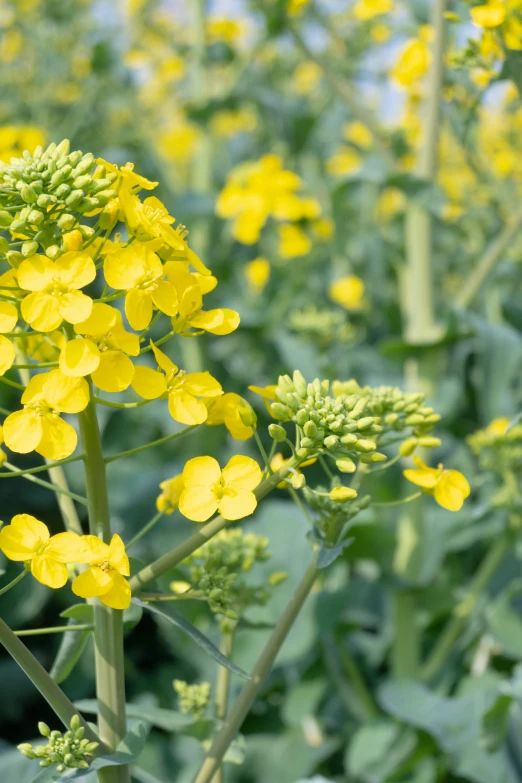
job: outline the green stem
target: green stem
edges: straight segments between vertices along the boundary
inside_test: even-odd
[[[516,236],[522,228],[522,209],[520,209],[486,250],[484,254],[473,267],[471,274],[464,282],[461,292],[456,298],[456,304],[463,308],[468,307],[480,289],[494,267],[502,257],[505,252],[512,244]]]
[[[375,719],[380,714],[364,678],[359,668],[355,659],[345,645],[341,645],[339,649],[342,662],[347,675],[360,702],[363,711],[367,720]]]
[[[393,598],[394,606],[394,641],[392,649],[392,659],[391,664],[394,677],[398,678],[415,677],[419,664],[419,631],[417,626],[416,605],[416,596],[413,590],[403,589],[405,590],[397,590]]]
[[[13,364],[10,369],[15,370],[20,370],[24,369],[28,370],[39,369],[51,368],[55,368],[59,366],[58,362],[44,362],[42,363],[21,363]]]
[[[0,618],[0,642],[33,683],[63,723],[69,728],[72,717],[80,713],[39,662],[6,624]],[[90,728],[84,719],[80,716],[82,726],[85,728],[85,736],[91,741],[98,741],[99,739]]]
[[[216,717],[218,721],[225,721],[227,715],[230,684],[230,671],[226,667],[218,666],[215,701],[216,713]],[[221,652],[228,658],[232,655],[233,637],[232,632],[224,632],[222,635]],[[212,783],[224,783],[224,767],[220,766],[212,779]]]
[[[36,467],[17,471],[16,473],[12,472],[0,472],[0,478],[11,478],[29,475],[49,470],[49,468],[60,467],[66,464],[76,462],[84,459],[84,454],[72,456],[60,461],[47,463],[47,464]]]
[[[30,474],[26,474],[21,476],[32,482],[51,490],[57,494],[57,495],[62,494],[70,499],[75,500],[83,505],[87,505],[87,499],[81,496],[71,492],[67,489],[60,487],[56,484],[38,478]],[[6,468],[14,473],[20,473],[17,467],[5,461],[4,465]]]
[[[164,512],[161,511],[154,515],[151,519],[126,545],[126,549],[127,551],[138,541],[152,529],[160,519],[164,516]]]
[[[77,631],[94,630],[94,626],[90,624],[77,624],[75,625],[59,626],[36,629],[27,629],[13,632],[17,637],[41,635]]]
[[[188,539],[180,545],[142,569],[130,579],[131,590],[135,593],[141,590],[143,586],[156,579],[180,563],[229,524],[231,520],[226,520],[222,516],[218,516],[202,527]],[[257,499],[260,500],[276,487],[276,485],[286,477],[292,468],[298,466],[298,461],[291,459],[281,469],[265,480],[254,490]]]
[[[25,386],[9,379],[4,376],[3,376],[1,377],[0,378],[0,382],[4,384],[23,391],[25,390]]]
[[[14,587],[17,583],[21,581],[24,576],[29,572],[24,569],[21,573],[5,586],[0,589],[0,596],[4,594]]]
[[[57,493],[57,500],[66,530],[77,533],[79,535],[83,535],[83,529],[75,506],[73,501],[75,500],[83,505],[88,504],[86,499],[69,491],[68,483],[63,468],[59,466],[52,467],[52,463],[48,462],[48,470],[53,490]]]
[[[383,502],[371,503],[375,507],[390,507],[399,506],[414,501],[422,496],[422,490],[411,495],[397,501]]]
[[[453,650],[456,643],[465,627],[467,621],[481,594],[485,589],[503,559],[511,544],[511,536],[507,533],[494,542],[478,569],[471,583],[467,596],[455,607],[452,618],[448,622],[420,670],[421,680],[431,680],[440,670]]]
[[[275,627],[252,672],[251,679],[247,682],[233,706],[223,726],[217,735],[193,783],[210,783],[220,765],[227,750],[237,734],[254,701],[257,696],[265,678],[269,673],[282,646],[315,582],[318,573],[315,557]]]
[[[101,740],[114,751],[125,735],[126,725],[123,631],[123,611],[108,608],[97,599],[94,603],[94,635],[96,687],[99,710],[98,726]],[[90,532],[108,543],[111,538],[110,518],[105,466],[95,405],[92,399],[85,410],[79,414],[80,431],[85,457],[85,474],[88,503]],[[97,772],[99,783],[131,783],[130,771],[127,765],[104,768]]]
[[[148,399],[140,401],[128,403],[120,403],[106,400],[97,396],[93,396],[91,400],[95,403],[108,407],[120,409],[129,409],[138,408],[148,404],[154,401]]]
[[[105,463],[108,464],[119,459],[137,454],[154,447],[162,445],[170,441],[181,437],[195,429],[197,425],[191,425],[178,432],[164,437],[143,446],[137,447],[105,458]]]

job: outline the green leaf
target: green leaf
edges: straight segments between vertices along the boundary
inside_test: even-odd
[[[219,663],[230,671],[245,679],[250,679],[249,675],[233,663],[219,651],[219,649],[190,622],[180,615],[176,613],[171,608],[170,613],[164,612],[135,598],[132,601],[143,608],[161,617],[177,627],[190,637],[193,641]]]
[[[92,605],[85,603],[79,603],[81,604],[76,604],[69,607],[60,613],[60,617],[71,619],[87,624],[87,623],[92,624],[94,621],[94,608]]]
[[[128,718],[137,718],[145,721],[155,727],[168,731],[179,731],[195,724],[193,718],[180,712],[175,711],[162,708],[141,705],[126,704],[126,714]],[[98,703],[96,699],[85,699],[74,702],[80,712],[98,714]]]
[[[497,699],[487,712],[483,714],[480,739],[482,747],[489,752],[495,751],[502,747],[506,739],[509,722],[509,714],[513,698],[511,694],[498,694]]]
[[[354,538],[349,538],[332,547],[322,546],[319,552],[317,560],[317,568],[322,569],[327,567],[343,554],[344,550],[354,542]]]
[[[143,615],[143,609],[135,603],[131,603],[129,607],[123,611],[123,621],[125,630],[129,630],[135,627],[140,622]]]
[[[75,780],[92,774],[92,772],[111,766],[118,766],[131,764],[140,756],[145,744],[148,734],[148,730],[145,722],[139,721],[131,729],[126,735],[114,753],[99,756],[94,759],[87,770],[72,770],[61,775],[60,780],[65,781]]]
[[[404,727],[395,722],[383,720],[373,724],[362,727],[355,735],[347,751],[345,758],[345,764],[348,774],[366,783],[379,783],[388,779],[397,769],[415,750],[417,743],[416,733],[409,728]]]
[[[62,634],[61,642],[50,672],[50,676],[59,684],[63,682],[69,677],[80,658],[84,650],[90,635],[92,631],[86,630],[75,632],[66,632]],[[66,626],[73,626],[78,624],[78,620],[69,618]]]
[[[522,661],[522,621],[519,614],[513,607],[511,603],[515,595],[522,592],[522,580],[518,579],[510,583],[508,587],[491,603],[486,612],[486,618],[489,629],[495,640],[501,647],[504,655]]]

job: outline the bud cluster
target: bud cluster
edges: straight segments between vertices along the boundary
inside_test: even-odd
[[[479,430],[468,437],[467,441],[473,454],[479,459],[480,467],[485,471],[491,471],[499,475],[504,475],[509,472],[517,472],[522,470],[522,424],[517,424],[507,431],[507,426],[498,426],[498,420],[485,429]]]
[[[184,681],[175,679],[173,682],[174,689],[178,695],[179,707],[182,713],[191,715],[196,720],[201,720],[204,716],[209,701],[211,686],[209,682],[203,682],[199,684],[190,685]]]
[[[28,743],[18,744],[18,749],[27,759],[40,759],[40,766],[48,767],[56,763],[58,772],[63,772],[67,768],[87,769],[99,744],[84,738],[84,729],[81,725],[79,715],[74,715],[70,723],[70,730],[64,733],[57,730],[52,731],[45,723],[39,722],[38,727],[40,734],[47,739],[47,744],[34,747]]]
[[[333,546],[337,543],[345,525],[363,510],[369,507],[371,500],[369,494],[358,498],[353,490],[345,500],[336,499],[341,497],[341,492],[336,495],[335,490],[341,488],[339,480],[336,476],[332,481],[330,489],[319,485],[313,491],[306,486],[303,491],[304,498],[311,510],[315,512],[317,516],[315,531],[321,540],[328,546]]]
[[[10,164],[0,163],[0,228],[10,230],[25,239],[20,252],[11,250],[6,257],[15,268],[23,259],[37,253],[40,244],[50,259],[54,260],[64,251],[59,242],[63,233],[78,227],[83,239],[88,239],[94,231],[88,226],[76,226],[80,215],[101,209],[118,194],[112,187],[118,177],[118,173],[107,173],[100,167],[93,172],[95,161],[92,153],[84,154],[80,151],[69,152],[69,142],[65,140],[58,145],[52,144],[44,150],[38,146],[32,155],[26,150],[21,158],[12,158]],[[7,252],[7,241],[4,239],[2,251]],[[11,214],[16,207],[16,214]]]

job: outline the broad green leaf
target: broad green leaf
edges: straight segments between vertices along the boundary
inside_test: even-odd
[[[191,623],[173,610],[168,613],[162,611],[151,605],[134,598],[132,602],[149,611],[176,626],[186,634],[200,647],[218,662],[218,663],[244,679],[250,679],[250,676],[239,667],[234,664],[225,656],[220,652],[218,648]]]
[[[86,630],[74,632],[66,632],[62,634],[59,648],[50,671],[50,676],[59,684],[65,681],[69,676],[78,662],[84,650],[90,635],[92,631]],[[67,626],[73,626],[79,624],[77,620],[73,619],[68,619]]]
[[[91,604],[83,603],[75,604],[69,607],[60,613],[60,617],[72,619],[85,624],[94,622],[94,608]]]
[[[417,743],[415,732],[410,729],[392,721],[380,721],[373,724],[364,726],[355,734],[345,756],[345,766],[348,774],[365,783],[379,783],[386,780],[415,750]]]
[[[66,781],[74,780],[87,777],[96,771],[111,766],[118,766],[131,764],[140,756],[145,744],[148,735],[148,731],[145,723],[138,721],[128,732],[114,753],[99,756],[94,759],[87,770],[72,770],[63,774],[60,779]]]

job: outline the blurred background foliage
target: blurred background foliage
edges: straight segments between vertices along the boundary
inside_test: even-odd
[[[505,434],[507,424],[522,408],[522,257],[520,196],[522,188],[522,6],[517,0],[489,1],[485,14],[503,13],[501,22],[484,19],[481,3],[433,0],[281,0],[224,2],[197,0],[2,0],[0,7],[0,157],[5,160],[39,144],[69,138],[72,146],[121,165],[132,160],[138,172],[160,183],[157,194],[190,232],[191,243],[221,282],[219,301],[241,312],[241,328],[231,336],[182,340],[177,362],[187,370],[209,369],[227,390],[246,395],[246,386],[274,383],[279,373],[299,369],[307,376],[421,388],[442,417],[435,460],[466,473],[474,492],[460,512],[447,514],[428,497],[404,508],[362,512],[354,529],[354,542],[324,575],[291,634],[246,723],[225,777],[236,783],[460,783],[522,782],[522,722],[521,515],[522,427]],[[127,635],[126,660],[129,701],[152,725],[151,740],[134,773],[136,781],[188,783],[200,763],[204,720],[171,731],[180,704],[172,680],[216,683],[215,663],[176,630],[147,616]],[[263,606],[249,609],[234,635],[233,661],[248,670],[309,561],[306,518],[282,489],[243,528],[269,538],[270,559],[256,564],[245,578],[261,586],[276,572],[289,573]],[[180,472],[185,460],[202,453],[219,454],[222,465],[239,445],[216,427],[108,467],[114,529],[130,538],[154,512],[160,482]],[[49,709],[13,661],[0,657],[2,688],[0,778],[26,783],[37,773],[12,747],[34,735],[37,720],[55,721]],[[108,454],[169,434],[174,425],[161,406],[131,411],[104,410],[103,437]],[[70,598],[31,580],[0,601],[1,616],[15,629],[53,625]],[[438,171],[421,168],[428,123],[425,110],[434,68],[432,13],[445,10],[446,44],[441,67]],[[2,519],[24,510],[61,530],[60,512],[51,493],[20,478],[2,483]],[[132,555],[150,561],[186,537],[194,526],[177,513],[162,519],[152,536],[139,540]],[[63,687],[74,700],[93,696],[92,657],[84,653]],[[218,643],[219,624],[206,606],[195,601],[183,604],[184,615]],[[431,224],[427,289],[418,279],[420,217]],[[399,463],[379,482],[380,501],[392,501],[404,494]],[[54,636],[29,639],[30,648],[49,669],[60,644]],[[73,490],[81,490],[81,470],[71,464],[66,470]],[[1,406],[12,410],[16,396],[2,386]],[[184,580],[188,571],[179,568],[169,579]],[[255,443],[239,446],[256,458]],[[20,468],[32,465],[32,458],[16,460]],[[233,695],[241,682],[232,676]]]

